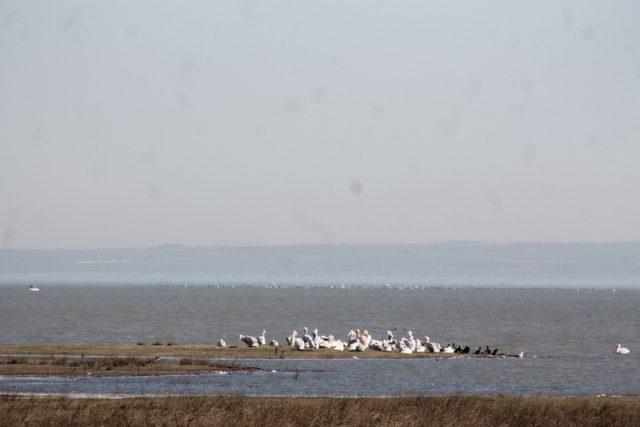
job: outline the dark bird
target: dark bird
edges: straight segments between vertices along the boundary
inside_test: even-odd
[[[469,346],[465,346],[464,349],[463,348],[461,352],[462,354],[466,354],[470,353],[470,348]]]
[[[482,350],[480,346],[474,353],[474,354],[478,355],[480,354]]]
[[[498,351],[497,347],[496,349],[493,350],[492,355],[496,355]]]

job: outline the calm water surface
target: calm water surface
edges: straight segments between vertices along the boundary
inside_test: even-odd
[[[292,328],[316,327],[323,333],[344,336],[350,328],[368,329],[377,338],[391,327],[401,336],[409,329],[443,343],[454,342],[469,346],[490,345],[508,353],[526,352],[526,359],[332,360],[254,360],[237,362],[266,368],[265,372],[245,374],[154,377],[82,378],[0,377],[0,392],[139,395],[144,394],[203,394],[242,393],[250,395],[405,395],[461,393],[468,394],[555,394],[571,395],[622,394],[640,395],[640,290],[579,290],[475,289],[281,288],[182,286],[44,286],[40,293],[27,293],[23,286],[0,286],[0,344],[89,344],[150,342],[157,340],[178,343],[210,343],[223,335],[230,344],[242,333],[254,335],[264,327],[272,337],[282,342]],[[633,353],[625,357],[614,355],[613,350],[618,341],[631,348]],[[295,380],[293,371],[300,371]]]

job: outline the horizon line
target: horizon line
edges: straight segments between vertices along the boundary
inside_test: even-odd
[[[323,243],[300,243],[278,244],[218,244],[197,245],[178,243],[164,243],[151,246],[118,246],[96,247],[32,247],[0,248],[0,251],[89,251],[112,250],[143,250],[169,248],[200,249],[225,249],[252,248],[257,249],[280,248],[311,247],[354,246],[419,246],[465,244],[472,245],[558,245],[607,245],[640,244],[640,240],[585,241],[537,241],[533,240],[499,241],[469,240],[448,240],[442,241],[404,243],[400,242],[386,243],[357,243],[353,242]]]

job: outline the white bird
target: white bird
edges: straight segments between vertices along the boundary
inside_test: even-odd
[[[395,341],[391,342],[388,340],[382,340],[383,350],[388,352],[395,351],[397,350]]]
[[[266,331],[264,328],[261,332],[261,333],[257,338],[258,344],[261,345],[266,345]]]
[[[269,345],[273,347],[278,347],[279,345],[278,341],[277,341],[273,339],[271,341],[270,339]]]
[[[407,345],[406,340],[401,340],[399,344],[399,349],[400,353],[405,354],[411,354],[413,351],[409,345]]]
[[[298,333],[297,332],[296,330],[293,330],[291,334],[291,335],[286,337],[287,344],[291,347],[293,347]]]
[[[304,341],[302,338],[298,338],[296,337],[294,341],[294,346],[296,350],[301,351],[306,350],[306,346]]]
[[[450,345],[448,345],[443,349],[441,351],[448,354],[455,353],[455,348]]]
[[[256,338],[251,336],[249,336],[239,335],[239,340],[246,344],[249,347],[258,347],[258,342]]]
[[[226,347],[226,343],[222,337],[217,341],[217,346],[220,347]]]
[[[314,329],[312,332],[312,338],[314,345],[313,349],[314,348],[317,349],[321,348],[324,342],[324,340],[319,336],[318,329]]]
[[[344,351],[344,343],[342,340],[338,339],[338,340],[332,342],[332,347],[333,351]]]
[[[312,336],[309,333],[309,331],[307,327],[306,326],[302,329],[304,329],[304,333],[303,338],[304,343],[309,347],[307,348],[314,348],[315,350],[315,343]]]
[[[621,346],[621,344],[617,344],[616,353],[619,354],[629,354],[630,352],[630,350],[628,348],[624,347]]]
[[[431,352],[433,353],[437,353],[441,351],[441,347],[439,343],[434,342],[430,342],[429,336],[425,336],[423,345]]]
[[[347,335],[348,339],[348,344],[350,345],[356,342],[358,342],[358,340],[356,332],[352,330],[351,329]]]
[[[416,340],[414,339],[412,331],[408,331],[408,338],[404,336],[401,340],[401,343],[404,343],[405,346],[410,348],[412,352],[416,350]]]
[[[394,337],[392,331],[387,331],[387,340],[391,342],[395,341],[394,340]]]
[[[364,330],[361,336],[360,335],[360,340],[366,349],[367,347],[368,349],[370,342],[371,344],[372,338],[370,334],[369,334],[368,330]]]
[[[357,339],[356,341],[350,342],[348,345],[348,351],[357,351],[358,347],[362,345]]]
[[[319,348],[333,348],[334,339],[335,339],[333,335],[329,335],[328,337],[326,336],[321,336],[320,339],[319,344]]]
[[[368,347],[373,350],[382,351],[386,348],[385,347],[383,341],[377,340],[371,340]]]

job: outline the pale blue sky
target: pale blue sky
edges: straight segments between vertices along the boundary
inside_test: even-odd
[[[428,242],[450,240],[525,241],[605,241],[640,240],[640,31],[638,1],[455,1],[313,1],[175,2],[161,1],[1,1],[0,6],[0,247],[51,248],[146,246],[170,242],[198,245],[256,244]]]

